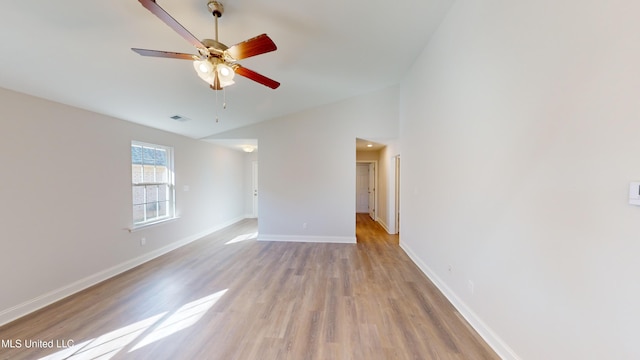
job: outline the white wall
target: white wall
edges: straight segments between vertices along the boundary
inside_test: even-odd
[[[343,242],[355,242],[355,165],[356,161],[355,138],[389,138],[398,136],[398,92],[395,86],[340,102],[319,107],[215,136],[215,138],[257,138],[259,143],[259,240]]]
[[[380,150],[376,150],[378,151],[356,151],[356,161],[370,161],[375,162],[379,161],[380,157]]]
[[[0,208],[0,272],[3,276],[0,304],[0,324],[8,321],[186,242],[243,218],[243,154],[232,150],[6,90],[0,88],[0,198],[3,204]],[[130,146],[132,139],[174,147],[178,220],[131,233],[126,230],[132,223]],[[146,246],[139,245],[142,237],[146,237]],[[189,186],[188,192],[183,191],[185,185]]]
[[[506,358],[541,359],[640,359],[637,337],[639,320],[640,274],[638,225],[640,208],[627,205],[628,182],[640,179],[640,100],[640,41],[639,2],[617,0],[605,1],[548,0],[521,2],[490,0],[458,0],[401,85],[402,203],[401,244]]]

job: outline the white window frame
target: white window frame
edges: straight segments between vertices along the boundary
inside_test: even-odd
[[[136,141],[131,141],[131,156],[130,160],[131,166],[131,183],[132,219],[132,226],[131,230],[133,230],[171,220],[175,219],[175,185],[174,162],[173,155],[174,151],[173,147]],[[166,181],[155,179],[144,179],[144,149],[142,157],[142,164],[138,164],[134,163],[133,154],[134,147],[150,148],[156,150],[162,150],[166,152],[166,170],[167,172]],[[156,196],[155,200],[147,202],[149,196],[148,189],[155,187],[157,192],[160,186],[166,186],[166,200],[161,200]],[[156,212],[162,202],[166,202],[166,214],[152,216],[147,212],[150,205],[155,204]],[[136,182],[134,179],[134,166],[143,166],[142,172],[144,180]],[[144,198],[142,203],[137,203],[134,197],[135,188],[144,188],[143,195]],[[143,211],[143,216],[142,220],[136,219],[136,207],[142,205]],[[157,175],[157,164],[145,164],[153,167],[153,173]]]

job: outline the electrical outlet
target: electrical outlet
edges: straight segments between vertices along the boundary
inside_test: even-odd
[[[302,225],[302,229],[305,229],[306,231],[307,227],[307,223],[305,221]]]
[[[144,237],[143,236],[140,240],[140,245],[142,246],[146,245],[146,238]]]
[[[448,267],[448,271],[451,275],[453,270],[453,269],[451,264],[449,264]]]

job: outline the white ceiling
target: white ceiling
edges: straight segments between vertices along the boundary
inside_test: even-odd
[[[226,11],[219,21],[219,40],[229,46],[266,32],[278,46],[277,51],[242,60],[242,65],[280,82],[281,86],[275,91],[238,75],[236,84],[223,91],[213,91],[198,77],[190,61],[143,57],[131,51],[131,47],[180,52],[197,53],[192,46],[135,0],[88,1],[84,0],[7,0],[0,3],[0,86],[9,89],[195,138],[202,138],[225,131],[397,84],[423,48],[453,0],[399,0],[392,2],[376,0],[335,0],[317,1],[269,0],[222,0]],[[214,38],[214,20],[207,8],[207,0],[158,0],[158,4],[198,38]],[[191,120],[180,122],[169,119],[174,115],[181,115]]]

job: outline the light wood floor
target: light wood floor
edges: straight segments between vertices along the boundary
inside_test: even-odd
[[[468,325],[442,295],[399,248],[397,236],[389,235],[365,214],[357,214],[357,244],[329,244],[258,242],[249,235],[257,231],[257,221],[246,220],[143,265],[0,328],[0,359],[199,359],[279,360],[324,359],[495,359],[499,358]],[[40,348],[34,340],[53,341],[54,349]],[[9,339],[22,348],[9,349]]]

